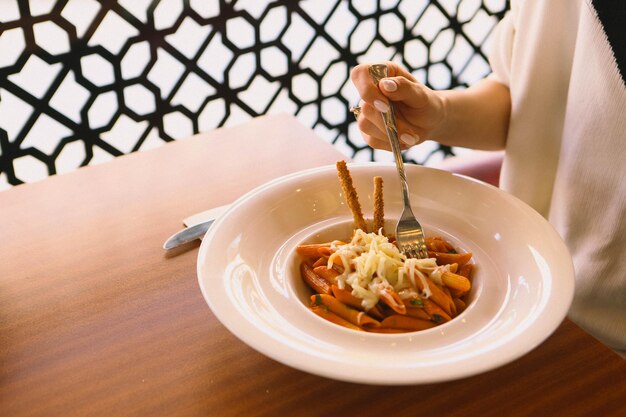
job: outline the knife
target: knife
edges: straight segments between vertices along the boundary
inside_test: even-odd
[[[184,244],[203,237],[217,218],[231,206],[229,205],[224,205],[191,216],[183,220],[183,223],[188,227],[176,233],[166,240],[163,246],[164,250],[170,250]]]

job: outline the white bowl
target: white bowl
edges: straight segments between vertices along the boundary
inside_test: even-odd
[[[300,172],[277,179],[250,192],[235,202],[207,233],[199,250],[197,269],[201,291],[214,314],[236,336],[256,350],[282,363],[310,373],[346,381],[377,384],[406,384],[429,383],[460,378],[490,370],[520,357],[544,341],[564,319],[573,297],[574,275],[571,258],[563,242],[546,220],[524,203],[497,188],[469,178],[434,169],[411,165],[406,166],[413,211],[429,235],[442,235],[464,251],[472,252],[477,265],[469,307],[454,320],[429,330],[400,334],[376,334],[353,331],[325,321],[306,309],[307,293],[299,275],[295,247],[302,242],[347,238],[353,216],[344,202],[334,165]],[[400,187],[395,167],[389,164],[367,163],[349,165],[364,213],[371,218],[373,178],[377,174],[384,178],[385,215],[387,219],[397,219],[401,211]]]

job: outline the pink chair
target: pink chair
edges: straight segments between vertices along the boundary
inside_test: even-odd
[[[504,151],[474,151],[465,155],[447,158],[439,163],[433,165],[433,167],[469,176],[493,185],[498,186]]]

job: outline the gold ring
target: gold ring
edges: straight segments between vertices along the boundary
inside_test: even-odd
[[[354,115],[356,120],[358,120],[358,118],[361,113],[361,107],[357,105],[350,108],[350,110]]]

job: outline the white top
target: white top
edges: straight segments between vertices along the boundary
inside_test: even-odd
[[[491,62],[494,73],[490,76],[511,87],[512,111],[500,187],[522,199],[548,218],[566,242],[572,254],[576,271],[576,293],[569,317],[599,339],[622,354],[626,354],[626,87],[618,62],[624,67],[624,59],[611,45],[626,43],[626,25],[618,29],[619,36],[615,36],[615,25],[601,21],[595,7],[610,7],[610,2],[595,0],[578,0],[522,1],[512,0],[510,12],[499,25],[495,35]]]

